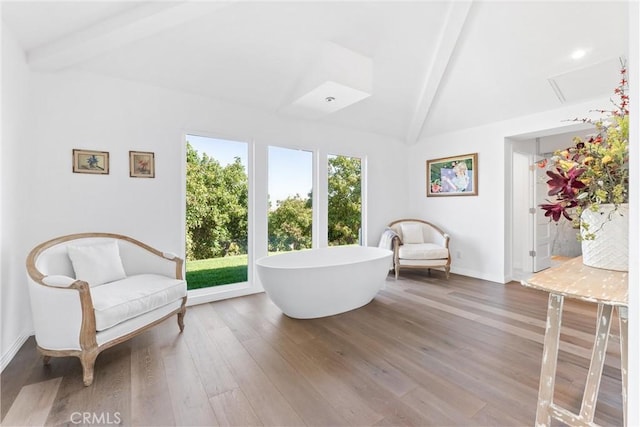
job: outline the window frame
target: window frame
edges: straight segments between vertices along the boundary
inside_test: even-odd
[[[312,152],[312,249],[328,247],[328,160],[330,155],[339,156],[356,157],[361,160],[361,245],[368,246],[368,157],[366,153],[344,149],[329,149],[255,139],[250,137],[201,130],[187,129],[182,132],[181,167],[181,238],[183,243],[182,258],[186,253],[186,142],[189,135],[246,143],[248,151],[247,155],[248,193],[248,249],[247,282],[216,286],[188,291],[188,306],[257,293],[264,291],[256,273],[255,260],[268,255],[268,221],[266,213],[268,209],[268,146]]]

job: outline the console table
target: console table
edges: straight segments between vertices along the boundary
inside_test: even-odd
[[[535,426],[549,426],[553,418],[572,426],[592,426],[610,330],[613,310],[617,308],[620,325],[620,339],[623,411],[624,425],[627,424],[627,376],[628,300],[628,273],[594,268],[586,266],[582,263],[582,256],[567,261],[560,265],[534,274],[529,280],[523,281],[521,285],[549,292],[547,318]],[[591,359],[581,406],[580,413],[576,414],[555,404],[553,399],[564,297],[577,299],[597,304],[597,326]]]

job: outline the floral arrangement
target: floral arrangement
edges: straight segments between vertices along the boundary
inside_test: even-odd
[[[573,222],[575,228],[581,227],[582,231],[581,235],[583,239],[591,240],[595,237],[594,233],[588,230],[588,225],[579,221],[580,216],[585,209],[590,209],[595,212],[599,210],[601,204],[613,204],[616,209],[623,203],[628,203],[629,175],[629,124],[627,68],[622,61],[620,70],[621,78],[618,86],[614,91],[615,99],[610,100],[615,108],[611,110],[595,110],[603,116],[598,121],[586,118],[573,120],[593,124],[597,132],[585,140],[579,137],[574,138],[574,145],[564,150],[556,151],[551,159],[539,162],[538,167],[547,168],[549,196],[555,196],[554,200],[540,206],[545,212],[545,216],[557,222],[563,217]]]

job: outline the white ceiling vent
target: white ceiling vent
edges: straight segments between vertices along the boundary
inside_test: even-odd
[[[319,57],[297,88],[290,104],[284,107],[281,111],[289,114],[312,119],[318,118],[344,108],[371,96],[373,80],[373,64],[372,59],[363,55],[331,42],[326,42],[322,47]]]
[[[561,74],[548,78],[551,87],[561,103],[567,102],[571,103],[585,100],[600,96],[612,95],[614,90],[618,83],[620,64],[619,58],[608,60],[566,73]]]

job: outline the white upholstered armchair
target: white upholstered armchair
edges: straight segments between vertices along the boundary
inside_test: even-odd
[[[171,253],[164,253],[134,239],[121,235],[105,233],[85,233],[65,236],[50,240],[35,247],[27,257],[26,265],[37,346],[47,365],[51,357],[75,356],[80,359],[83,370],[83,383],[88,386],[93,382],[94,363],[98,354],[105,349],[129,339],[150,327],[176,314],[180,332],[184,327],[183,319],[186,309],[187,290],[182,271],[183,260]]]
[[[394,263],[395,277],[398,278],[400,268],[443,268],[448,279],[449,277],[451,260],[449,248],[449,235],[431,223],[417,219],[402,219],[390,223],[389,227],[396,235],[393,239]]]

